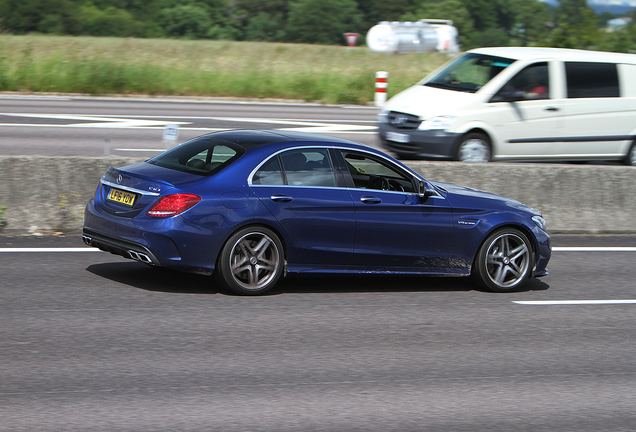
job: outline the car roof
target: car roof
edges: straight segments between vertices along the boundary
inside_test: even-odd
[[[589,61],[606,62],[627,63],[636,64],[636,54],[629,54],[583,50],[540,47],[492,47],[488,48],[480,48],[468,51],[469,53],[473,53],[504,57],[519,60],[526,60],[539,59],[543,60],[556,59],[566,61]]]
[[[362,144],[344,139],[324,135],[302,132],[278,130],[264,130],[240,129],[215,132],[194,138],[194,139],[211,138],[221,140],[235,144],[248,150],[254,148],[276,143],[285,143],[298,142],[298,144],[303,142],[315,144],[342,144],[366,147]]]

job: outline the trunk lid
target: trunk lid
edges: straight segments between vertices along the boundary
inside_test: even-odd
[[[203,181],[204,177],[157,166],[143,162],[119,168],[109,168],[100,181],[99,195],[95,197],[102,209],[111,214],[129,218],[134,217],[151,204],[155,202],[160,195],[164,195],[173,188],[181,186],[187,183]]]

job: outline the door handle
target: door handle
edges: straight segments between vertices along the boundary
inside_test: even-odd
[[[379,198],[372,196],[362,196],[360,199],[363,203],[368,204],[377,204],[381,203],[382,200]]]
[[[283,195],[273,195],[269,198],[273,201],[276,202],[290,202],[294,199],[292,197]]]
[[[555,112],[560,110],[559,109],[558,107],[557,107],[549,107],[544,110],[549,111]]]

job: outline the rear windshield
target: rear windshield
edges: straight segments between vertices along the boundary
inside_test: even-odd
[[[175,170],[206,176],[211,175],[218,172],[235,161],[246,152],[244,148],[235,144],[217,138],[209,137],[200,137],[179,145],[152,158],[147,161],[148,163]]]
[[[516,60],[502,57],[471,53],[460,57],[451,63],[434,76],[421,84],[426,86],[473,93],[477,91]]]

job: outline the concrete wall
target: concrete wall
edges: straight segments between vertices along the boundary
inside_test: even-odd
[[[428,179],[452,183],[492,192],[514,198],[542,212],[548,223],[549,233],[636,233],[636,168],[617,165],[529,164],[512,164],[502,163],[474,164],[416,161],[407,164]],[[110,156],[91,157],[0,156],[0,207],[7,206],[3,218],[7,225],[0,232],[5,234],[50,233],[73,233],[81,231],[85,204],[93,194],[98,181],[109,166],[123,166],[143,159]]]

